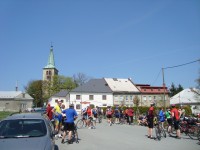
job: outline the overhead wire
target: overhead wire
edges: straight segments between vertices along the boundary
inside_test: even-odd
[[[168,69],[178,67],[184,66],[190,64],[200,61],[200,59],[193,61],[179,65],[168,67],[162,68],[164,69]]]
[[[169,69],[183,66],[191,64],[199,61],[200,63],[200,59],[186,63],[178,65],[166,67],[161,69],[158,74],[153,83],[152,82],[152,86],[157,80],[160,75],[162,69]]]

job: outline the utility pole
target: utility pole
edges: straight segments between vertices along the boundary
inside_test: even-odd
[[[164,94],[163,98],[164,102],[164,110],[166,111],[165,98],[165,86],[164,73],[164,68],[162,68],[162,72],[163,82],[163,86]]]

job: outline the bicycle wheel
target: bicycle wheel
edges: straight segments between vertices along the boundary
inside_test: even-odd
[[[102,117],[100,115],[98,118],[98,123],[101,123],[102,121]]]
[[[84,122],[82,119],[79,119],[76,124],[77,128],[79,129],[83,128]]]
[[[163,137],[167,138],[166,137],[166,133],[163,127],[161,125],[161,131],[163,135]]]
[[[192,139],[197,140],[198,138],[199,131],[200,129],[199,130],[198,126],[193,126],[188,129],[188,134],[187,135]]]
[[[200,142],[200,129],[199,132],[197,136],[197,137]]]
[[[169,125],[167,131],[169,135],[174,136],[176,135],[176,131],[173,125],[171,127],[171,132],[169,132]]]
[[[156,138],[159,140],[161,140],[161,133],[160,129],[156,126],[155,128]]]

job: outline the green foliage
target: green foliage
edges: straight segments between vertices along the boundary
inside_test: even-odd
[[[138,96],[136,95],[133,100],[133,102],[137,108],[139,105],[140,100]]]
[[[34,98],[34,106],[37,107],[42,107],[44,102],[48,102],[47,101],[50,97],[64,89],[70,91],[75,88],[76,88],[76,85],[72,78],[63,76],[55,75],[52,81],[46,81],[38,80],[30,81],[27,86],[28,87],[25,87],[27,93],[30,95]]]
[[[0,120],[1,120],[12,114],[13,112],[2,111],[1,113],[0,111]]]
[[[170,89],[169,88],[170,95],[169,93],[170,97],[171,97],[175,95],[183,90],[183,87],[179,84],[177,88],[174,84],[175,83],[172,83]]]
[[[192,111],[190,106],[189,105],[187,106],[183,106],[183,109],[185,109],[185,115],[187,116],[191,116],[192,115]]]
[[[41,107],[43,103],[43,81],[41,80],[32,80],[34,81],[30,81],[25,89],[26,89],[26,91],[30,96],[34,98],[34,101],[33,102],[36,107]]]

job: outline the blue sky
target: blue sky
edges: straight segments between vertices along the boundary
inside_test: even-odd
[[[52,0],[0,0],[0,54],[0,63],[1,67],[0,82],[0,91],[15,90],[16,81],[18,81],[19,89],[23,91],[29,81],[42,79],[42,70],[47,64],[51,43],[53,41],[55,63],[60,75],[71,77],[75,74],[82,73],[93,78],[101,78],[105,77],[110,78],[132,78],[134,83],[150,84],[154,86],[162,86],[162,75],[161,68],[178,65],[197,60],[200,58],[200,0],[58,0],[60,1]],[[168,88],[172,82],[176,85],[180,84],[185,88],[198,86],[195,81],[199,76],[200,62],[196,62],[185,66],[164,70],[165,81]]]

